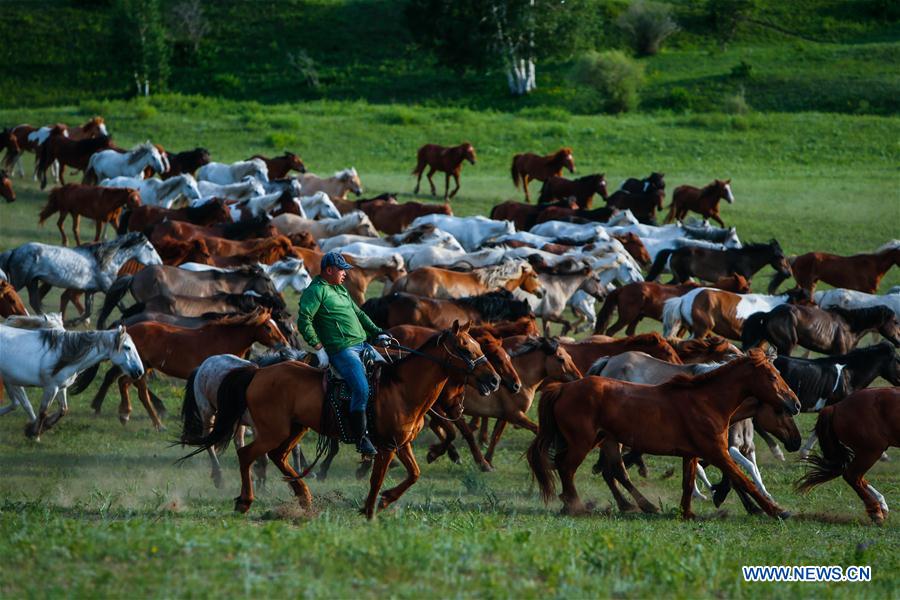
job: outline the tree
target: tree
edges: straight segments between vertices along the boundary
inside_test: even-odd
[[[751,19],[757,10],[757,0],[707,0],[707,14],[716,36],[723,48],[732,41],[740,24]]]
[[[408,26],[419,45],[434,52],[439,61],[460,73],[469,68],[484,70],[499,67],[505,75],[511,94],[525,95],[536,88],[536,65],[538,61],[554,58],[566,58],[583,44],[581,33],[585,30],[588,14],[584,0],[438,0],[410,0],[406,9]]]
[[[114,30],[118,35],[117,44],[122,50],[129,68],[133,74],[139,95],[149,96],[151,82],[155,89],[164,89],[169,78],[171,50],[168,44],[159,0],[115,0],[115,17]]]
[[[679,27],[672,17],[672,9],[671,5],[642,0],[634,0],[625,12],[620,15],[615,23],[628,34],[630,43],[638,56],[650,56],[658,53],[663,42],[670,36],[678,31]]]

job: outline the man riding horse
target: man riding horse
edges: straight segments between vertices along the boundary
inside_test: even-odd
[[[389,338],[352,300],[343,284],[349,269],[353,268],[340,253],[331,252],[324,255],[321,261],[321,272],[303,292],[299,302],[298,329],[307,343],[315,349],[321,367],[326,368],[329,364],[344,378],[351,392],[350,421],[358,451],[365,456],[376,455],[376,450],[366,434],[366,406],[369,393],[369,388],[362,356],[365,351],[375,351],[366,342],[367,334],[375,338],[376,343],[386,344]]]

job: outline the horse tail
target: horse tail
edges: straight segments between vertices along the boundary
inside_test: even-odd
[[[519,171],[516,166],[516,162],[520,155],[515,155],[512,160],[511,169],[511,174],[515,189],[519,189],[521,177]]]
[[[183,420],[183,429],[181,440],[183,444],[197,447],[197,449],[178,460],[179,463],[214,446],[222,449],[226,448],[247,409],[246,396],[246,391],[258,369],[255,365],[235,369],[226,374],[219,387],[217,398],[217,406],[213,428],[211,432],[204,436],[192,438],[186,429],[187,425]]]
[[[551,383],[543,386],[541,398],[539,402],[539,431],[526,452],[527,459],[534,478],[539,486],[542,500],[547,504],[555,495],[555,478],[552,472],[551,459],[551,450],[555,451],[554,462],[558,462],[559,457],[566,449],[565,442],[558,430],[554,410],[557,401],[562,391],[562,385],[558,383]]]
[[[199,368],[192,370],[186,382],[184,390],[184,397],[181,415],[182,423],[182,431],[180,440],[183,445],[189,445],[203,437],[204,428],[204,424],[196,399],[194,387],[197,372]]]
[[[767,329],[769,314],[765,312],[757,312],[752,314],[744,321],[741,334],[742,350],[746,351],[757,346],[762,342],[767,340]]]
[[[781,284],[785,281],[790,278],[790,274],[786,274],[779,271],[776,271],[772,277],[769,284],[768,288],[768,292],[770,295],[774,295]]]
[[[98,181],[98,177],[94,165],[95,158],[100,154],[94,152],[89,159],[87,168],[85,169],[82,181],[83,184],[88,185],[97,185]]]
[[[132,212],[131,208],[122,212],[119,219],[116,230],[118,235],[122,235],[128,232],[128,226]]]
[[[654,281],[662,272],[667,262],[674,251],[674,249],[662,249],[657,255],[644,281]]]
[[[681,297],[676,297],[665,301],[663,309],[663,338],[669,338],[678,333],[682,326],[681,303]]]
[[[46,219],[60,210],[59,205],[59,196],[63,193],[63,188],[55,188],[49,193],[47,203],[39,214],[39,225],[43,225]]]
[[[675,196],[673,192],[673,199],[671,203],[668,208],[669,208],[669,212],[665,218],[663,223],[670,223],[675,220],[676,207]]]
[[[606,366],[609,361],[612,357],[606,356],[598,359],[593,363],[585,374],[585,376],[594,375],[600,375],[600,374]]]
[[[795,483],[798,491],[805,493],[814,487],[836,478],[841,475],[846,467],[853,458],[853,451],[839,441],[835,433],[833,424],[834,414],[834,406],[829,406],[820,411],[815,426],[815,431],[821,447],[821,454],[813,454],[805,460],[811,465],[806,474]]]
[[[426,160],[424,158],[424,153],[425,147],[421,147],[417,153],[417,164],[411,173],[413,175],[420,175],[424,170],[426,164]]]
[[[113,309],[122,299],[130,288],[134,276],[130,275],[120,277],[115,281],[107,292],[104,299],[104,303],[98,316],[98,329],[104,329],[106,320],[110,315]]]
[[[594,331],[595,334],[604,334],[606,330],[609,319],[618,304],[618,298],[622,288],[617,288],[608,294],[602,307],[597,315],[597,319]]]
[[[78,374],[74,382],[67,389],[68,393],[76,395],[82,393],[95,378],[100,366],[100,361],[92,366]]]

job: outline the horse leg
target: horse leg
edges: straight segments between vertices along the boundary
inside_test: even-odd
[[[645,498],[631,481],[623,462],[621,452],[621,447],[618,443],[613,441],[616,447],[611,466],[615,477],[628,491],[635,500],[643,512],[648,513],[655,513],[660,512],[658,508]]]
[[[778,460],[785,461],[786,459],[780,446],[776,440],[766,431],[758,427],[754,424],[755,432],[764,440],[772,453]]]
[[[40,280],[34,279],[28,282],[27,286],[29,297],[29,303],[36,314],[43,314],[40,290],[39,291]]]
[[[42,433],[47,416],[47,411],[59,389],[55,386],[51,385],[44,388],[40,407],[37,419],[32,423],[26,425],[25,432],[26,436],[34,438],[36,441],[40,441],[40,434]]]
[[[427,174],[427,178],[430,185],[431,191],[432,196],[436,196],[436,188],[432,178],[437,169],[429,166],[429,170]]]
[[[29,400],[24,387],[18,386],[4,385],[11,401],[11,406],[5,409],[3,413],[8,412],[14,409],[17,403],[22,406],[29,418],[29,424],[34,424],[37,419],[35,412]]]
[[[648,477],[648,470],[643,458],[643,454],[630,449],[623,457],[623,461],[626,468],[634,465],[638,465],[638,471],[640,476],[645,478]]]
[[[559,498],[564,504],[562,513],[572,515],[583,514],[587,512],[587,508],[581,500],[575,486],[574,477],[577,470],[594,445],[592,436],[589,442],[576,439],[569,440],[570,444],[562,456],[557,458],[556,468],[559,475],[562,489]]]
[[[682,496],[681,501],[682,518],[687,520],[695,518],[695,516],[691,509],[691,503],[693,496],[695,485],[695,479],[698,460],[697,457],[683,457],[683,464]]]
[[[814,430],[810,435],[806,442],[802,447],[799,452],[799,457],[802,459],[806,459],[814,446],[817,440],[817,435]]]
[[[429,421],[428,426],[438,439],[438,443],[431,445],[426,456],[426,461],[430,464],[447,452],[447,449],[455,435],[452,428],[445,427],[439,420],[433,417]]]
[[[455,188],[453,192],[452,193],[451,192],[449,197],[452,198],[457,194],[460,188],[460,185],[459,176],[458,172],[453,172],[452,176],[455,182]]]
[[[106,373],[92,401],[91,406],[95,413],[95,415],[99,415],[101,410],[102,404],[109,388],[121,373],[118,367],[112,366]]]
[[[708,457],[709,461],[723,472],[723,475],[731,480],[734,486],[747,492],[768,515],[785,518],[789,516],[788,512],[783,510],[780,506],[762,494],[740,469],[737,465],[731,458],[727,450],[716,447],[714,455]]]
[[[105,228],[106,222],[96,218],[95,223],[95,235],[94,242],[98,242],[101,238],[101,230]]]
[[[713,219],[714,221],[718,223],[721,228],[725,228],[726,227],[724,223],[720,217],[717,211],[715,211],[710,213],[709,217]]]
[[[461,433],[468,444],[473,457],[474,462],[480,467],[482,471],[488,472],[493,470],[493,467],[487,462],[482,454],[479,446],[476,441],[472,431],[464,420],[461,419],[455,422],[456,427]]]
[[[479,442],[482,446],[487,445],[488,441],[488,436],[489,418],[485,417],[480,420],[479,426]],[[471,428],[474,429],[474,427]]]
[[[64,228],[64,224],[67,214],[64,210],[60,210],[57,222],[57,226],[61,234],[61,244],[66,247],[68,239],[65,232]]]
[[[394,451],[390,450],[379,450],[374,459],[372,470],[370,477],[370,489],[363,509],[361,510],[368,520],[374,520],[376,511],[376,502],[388,468],[394,455]]]
[[[220,489],[223,485],[222,473],[221,466],[214,446],[207,449],[211,465],[211,476],[215,487]]]
[[[329,443],[329,447],[325,458],[321,466],[316,475],[316,479],[325,480],[327,477],[328,472],[333,461],[339,451],[340,446],[338,440],[334,438],[330,438]]]
[[[61,418],[67,414],[68,408],[66,388],[60,388],[57,394],[59,401],[59,408],[53,415],[46,419],[43,429],[48,430],[54,426]]]
[[[881,455],[882,450],[873,450],[865,449],[855,453],[854,457],[843,471],[843,478],[857,494],[863,502],[867,513],[874,523],[879,524],[883,523],[885,517],[883,509],[877,496],[870,490],[874,490],[865,479],[865,474],[878,460]]]
[[[522,182],[525,195],[525,199],[526,203],[530,203],[530,196],[529,192],[528,185],[530,181],[530,177],[525,173],[522,177]]]
[[[420,475],[420,469],[415,459],[412,449],[411,444],[407,443],[399,448],[397,452],[397,457],[407,470],[407,476],[401,483],[394,487],[382,492],[379,504],[379,510],[384,509],[391,504],[399,499],[405,491],[415,484]]]
[[[617,442],[612,441],[608,447],[605,443],[601,448],[599,460],[602,460],[602,465],[600,471],[617,504],[618,509],[622,512],[632,512],[637,509],[620,491],[617,484],[615,474],[615,463],[621,459],[619,446]]]
[[[159,431],[164,431],[165,427],[161,422],[151,402],[146,380],[146,374],[135,381],[139,397],[153,423],[156,430]]]
[[[80,227],[80,217],[81,216],[74,212],[72,214],[72,229],[76,244],[77,247],[81,245],[79,229]]]
[[[309,509],[312,504],[312,497],[309,488],[300,476],[287,461],[287,456],[306,432],[308,428],[294,422],[291,427],[290,436],[276,448],[268,452],[268,456],[279,470],[283,473],[288,483],[303,509]]]
[[[127,376],[123,375],[118,378],[118,385],[120,393],[120,403],[118,413],[118,418],[123,426],[128,423],[132,410],[128,391],[131,381]]]
[[[508,422],[504,419],[500,419],[498,418],[495,423],[488,448],[485,454],[485,460],[492,465],[494,452],[501,436]]]
[[[449,200],[450,199],[448,198],[453,196],[448,196],[449,188],[450,173],[445,173],[445,191],[444,200],[446,204]]]
[[[758,490],[768,498],[773,499],[772,495],[766,489],[762,480],[761,474],[756,463],[755,450],[751,450],[749,457],[745,457],[738,448],[733,446],[729,448],[729,453],[733,460],[744,468],[750,475]]]

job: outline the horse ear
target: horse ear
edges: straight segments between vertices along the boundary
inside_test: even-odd
[[[454,321],[451,327],[451,331],[453,335],[457,335],[459,333],[460,329],[460,325],[458,320],[454,320]]]
[[[725,181],[726,184],[730,184],[731,182],[731,178],[730,178],[726,180]]]
[[[466,333],[470,330],[471,322],[467,321],[464,325],[460,327],[459,332],[462,333]]]
[[[123,325],[119,325],[117,329],[116,348],[117,350],[121,350],[123,348],[126,334],[126,327]]]
[[[766,348],[765,353],[769,363],[773,361],[778,357],[776,349],[773,346],[769,345]]]

